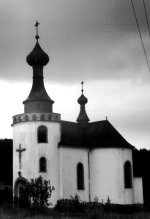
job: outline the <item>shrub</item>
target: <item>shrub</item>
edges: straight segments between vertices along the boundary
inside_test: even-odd
[[[54,186],[51,186],[50,181],[48,180],[43,179],[42,176],[39,176],[39,177],[35,179],[31,179],[29,186],[29,195],[31,199],[31,207],[38,208],[43,208],[48,207],[50,206],[49,199],[51,197],[52,193],[54,190]]]

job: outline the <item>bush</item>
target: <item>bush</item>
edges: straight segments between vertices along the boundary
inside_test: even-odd
[[[54,186],[51,186],[50,181],[48,180],[43,179],[42,176],[39,176],[39,177],[35,179],[31,179],[29,186],[28,192],[31,199],[31,207],[38,208],[46,208],[50,206],[49,199],[51,197],[52,193],[54,190]]]
[[[112,204],[110,199],[109,196],[106,203],[101,202],[100,203],[96,197],[94,200],[94,202],[84,202],[80,200],[79,196],[75,195],[77,196],[73,197],[71,195],[71,199],[62,199],[57,201],[56,209],[60,212],[72,213],[74,212],[79,213],[83,213],[86,215],[92,215],[92,217],[96,217],[96,215],[105,214],[115,213],[124,214],[130,214],[139,213],[143,211],[144,211],[143,205],[134,204],[130,205]]]

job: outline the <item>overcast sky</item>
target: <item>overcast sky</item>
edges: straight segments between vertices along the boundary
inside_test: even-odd
[[[79,111],[79,107],[77,100],[81,92],[81,87],[80,82],[84,79],[84,94],[88,98],[87,113],[91,121],[103,120],[107,117],[112,124],[123,136],[127,141],[138,148],[146,148],[150,149],[150,73],[147,66],[133,12],[131,2],[131,0],[20,0],[0,0],[0,98],[1,102],[0,117],[0,138],[12,138],[12,129],[11,124],[13,115],[23,113],[23,106],[22,102],[26,99],[30,91],[32,83],[32,69],[26,62],[26,56],[33,48],[35,44],[35,21],[38,20],[40,24],[39,26],[40,44],[43,49],[50,57],[50,63],[44,68],[45,84],[50,97],[55,101],[54,108],[54,112],[61,113],[62,119],[67,120],[76,121]],[[150,63],[150,37],[148,33],[144,11],[143,0],[133,0],[137,15],[148,58]],[[150,16],[150,0],[145,0],[148,16]]]

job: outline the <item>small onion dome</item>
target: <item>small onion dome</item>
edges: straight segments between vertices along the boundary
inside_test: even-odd
[[[43,66],[47,65],[47,64],[49,61],[49,57],[42,49],[37,40],[35,47],[33,49],[26,58],[27,63],[31,66]]]
[[[85,105],[88,101],[88,100],[82,93],[81,95],[78,99],[78,103],[81,105]]]

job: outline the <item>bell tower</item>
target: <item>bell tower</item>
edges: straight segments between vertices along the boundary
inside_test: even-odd
[[[33,72],[33,78],[32,87],[28,97],[24,102],[23,100],[24,108],[24,113],[13,116],[13,125],[12,123],[13,131],[13,179],[14,197],[18,199],[21,195],[19,188],[25,188],[25,185],[29,182],[31,178],[35,178],[40,175],[51,182],[51,185],[55,187],[55,190],[52,195],[51,200],[52,204],[55,204],[58,197],[58,161],[57,152],[58,148],[57,146],[60,140],[60,114],[53,112],[53,105],[54,101],[50,98],[46,91],[44,84],[43,69],[49,62],[49,57],[42,49],[39,43],[39,39],[38,28],[39,24],[37,21],[35,25],[36,29],[36,43],[32,51],[27,56],[26,60],[29,65],[32,66]]]

